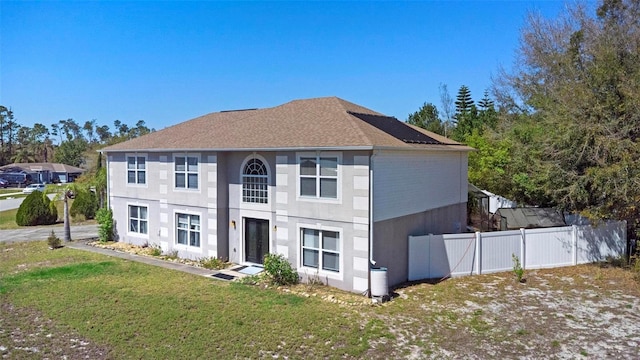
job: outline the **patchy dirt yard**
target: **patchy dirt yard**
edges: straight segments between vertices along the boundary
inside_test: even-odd
[[[638,283],[634,282],[630,272],[619,269],[588,265],[575,267],[532,271],[527,272],[526,283],[516,283],[511,273],[467,277],[448,280],[436,285],[418,284],[395,290],[399,297],[385,306],[392,311],[387,315],[377,314],[390,328],[396,339],[378,342],[374,349],[394,348],[390,356],[416,359],[429,358],[455,358],[474,359],[497,358],[545,358],[568,359],[583,358],[606,359],[640,359],[640,301]]]
[[[81,337],[69,329],[54,323],[36,311],[16,308],[9,304],[0,302],[0,359],[101,359],[114,358],[109,356],[109,349],[99,346]]]

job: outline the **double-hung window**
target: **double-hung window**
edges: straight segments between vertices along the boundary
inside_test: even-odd
[[[175,188],[194,189],[198,189],[198,157],[186,156],[176,156],[174,160],[175,184]]]
[[[177,235],[177,244],[185,245],[195,247],[200,247],[200,216],[198,215],[186,214],[176,213]]]
[[[129,232],[134,233],[144,234],[148,234],[148,211],[147,207],[139,206],[129,205]]]
[[[338,195],[338,158],[321,156],[311,157],[303,157],[300,157],[300,196],[320,198],[337,199]]]
[[[146,158],[142,156],[127,156],[127,184],[146,184]]]
[[[302,245],[302,266],[332,272],[340,272],[340,238],[338,232],[303,228],[301,229]]]

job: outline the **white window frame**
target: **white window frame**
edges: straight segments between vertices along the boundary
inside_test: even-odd
[[[271,201],[271,182],[270,178],[271,170],[268,162],[261,156],[256,154],[251,154],[253,155],[248,156],[242,164],[240,171],[241,186],[240,187],[240,202],[244,205],[259,207],[268,207]],[[245,177],[259,177],[254,175],[245,175],[244,171],[247,164],[254,159],[259,160],[264,166],[266,170],[266,174],[264,177],[266,180],[266,202],[249,202],[245,201],[244,190],[245,192]]]
[[[180,191],[199,191],[201,187],[200,184],[202,178],[201,173],[201,157],[199,153],[182,153],[178,154],[174,154],[172,163],[173,169],[173,181],[174,189]],[[185,171],[180,171],[176,170],[176,164],[177,158],[181,158],[185,158]],[[189,158],[195,158],[197,161],[197,171],[189,171],[188,164]],[[189,175],[194,173],[197,177],[197,181],[196,188],[189,188]],[[185,178],[185,187],[178,187],[176,179],[178,174],[184,174]]]
[[[149,207],[147,204],[133,203],[127,203],[127,235],[130,236],[145,238],[149,238]],[[140,229],[140,222],[145,221],[147,225],[146,229],[148,229],[146,233],[131,231],[131,222],[133,219],[131,218],[131,214],[130,207],[146,208],[147,212],[147,218],[145,219],[139,218],[134,219],[138,221],[138,229]],[[139,215],[139,209],[138,212]]]
[[[176,249],[181,250],[185,250],[191,252],[202,253],[204,244],[204,226],[203,222],[206,220],[200,212],[196,212],[183,210],[176,210],[173,212],[174,230],[174,239],[173,244]],[[187,239],[188,244],[182,244],[178,243],[179,224],[178,219],[179,215],[184,215],[188,216]],[[196,231],[191,229],[191,217],[198,216],[199,218],[199,228],[197,231],[199,234],[199,246],[193,246],[189,244],[191,236],[191,232],[195,232]]]
[[[296,154],[296,188],[298,200],[307,201],[325,202],[336,203],[341,203],[342,195],[342,152],[304,152]],[[320,195],[320,183],[322,178],[336,178],[336,198],[322,197]],[[321,175],[320,170],[320,158],[336,158],[337,162],[337,177]],[[301,182],[302,178],[316,178],[316,196],[302,195]],[[301,162],[303,158],[315,158],[316,164],[316,175],[301,175]]]
[[[147,154],[130,153],[125,155],[125,165],[126,169],[125,174],[126,179],[125,180],[127,186],[135,186],[146,187],[148,180],[148,158]],[[129,170],[129,161],[130,157],[135,159],[134,168]],[[129,182],[129,173],[134,171],[135,175],[135,182]],[[139,158],[144,158],[144,169],[139,169]],[[144,173],[145,182],[139,183],[139,174]]]
[[[312,275],[317,274],[329,278],[342,281],[343,279],[345,270],[344,265],[345,254],[344,249],[344,233],[342,228],[327,226],[318,223],[316,224],[307,224],[299,223],[297,226],[297,250],[298,271],[302,273]],[[320,240],[318,256],[318,268],[305,266],[303,260],[303,229],[315,230],[320,231]],[[322,250],[322,233],[327,231],[338,233],[339,251]],[[323,251],[327,252],[336,253],[339,255],[339,271],[326,270],[322,269],[322,255]]]

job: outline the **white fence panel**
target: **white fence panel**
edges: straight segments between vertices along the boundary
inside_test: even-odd
[[[521,242],[522,234],[518,229],[514,231],[508,231],[484,233],[481,234],[480,249],[480,273],[499,272],[513,269],[512,253],[521,258]]]
[[[604,223],[593,226],[585,225],[577,226],[577,264],[586,263],[605,260],[608,257],[616,257],[624,254],[626,245],[626,224],[622,222],[611,223]]]
[[[458,276],[513,270],[512,254],[516,254],[525,269],[558,267],[605,260],[609,256],[617,257],[624,255],[626,247],[626,222],[610,222],[596,227],[590,225],[537,229],[483,233],[413,236],[409,237],[409,280],[413,281],[428,278],[440,278],[450,276]]]
[[[522,265],[527,269],[556,267],[573,265],[574,254],[572,227],[561,227],[557,228],[529,229],[525,230],[525,260]]]
[[[449,234],[435,236],[432,243],[431,252],[432,256],[431,261],[430,272],[433,278],[441,278],[447,276],[456,276],[471,275],[474,270],[476,257],[475,250],[476,247],[475,234]]]

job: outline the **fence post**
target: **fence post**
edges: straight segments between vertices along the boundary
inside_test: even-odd
[[[525,259],[526,253],[525,249],[526,245],[526,231],[524,228],[520,228],[521,236],[520,247],[521,245],[520,254],[520,260],[522,268],[525,269],[526,267],[526,261]]]
[[[572,225],[572,243],[573,257],[572,259],[573,265],[577,265],[577,250],[578,244],[577,231],[577,227],[576,225]]]
[[[476,258],[476,274],[480,275],[482,270],[481,267],[481,244],[480,246],[481,240],[481,233],[479,232],[475,232],[476,246],[475,256]]]

